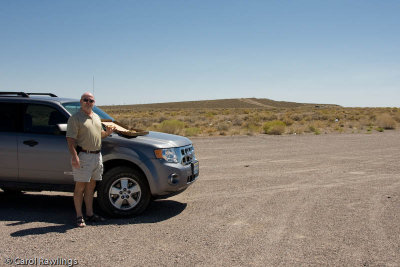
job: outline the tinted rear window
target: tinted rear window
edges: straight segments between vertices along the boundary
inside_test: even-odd
[[[12,132],[17,131],[18,120],[19,114],[19,105],[16,103],[0,103],[0,132]]]

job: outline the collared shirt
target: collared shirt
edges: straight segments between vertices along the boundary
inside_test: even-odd
[[[101,138],[102,126],[100,117],[96,113],[92,112],[92,118],[88,115],[81,109],[70,117],[68,121],[67,131],[66,136],[71,138],[76,139],[76,143],[81,147],[86,150],[95,151],[101,149]]]

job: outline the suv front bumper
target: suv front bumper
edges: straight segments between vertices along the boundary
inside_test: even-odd
[[[149,186],[154,197],[175,194],[183,191],[189,186],[197,180],[199,176],[199,163],[196,159],[192,163],[185,165],[178,163],[168,163],[162,160],[156,159],[152,159],[152,165],[154,166],[153,173],[153,178],[154,184]]]

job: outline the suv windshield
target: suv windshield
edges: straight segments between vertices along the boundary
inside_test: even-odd
[[[63,103],[62,105],[66,108],[68,112],[72,115],[79,111],[80,107],[81,107],[79,102],[72,102],[68,103]],[[93,112],[95,112],[101,119],[105,119],[114,121],[114,119],[105,112],[96,106],[93,107]]]

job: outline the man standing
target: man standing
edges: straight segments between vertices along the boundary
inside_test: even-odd
[[[96,222],[103,221],[105,219],[93,213],[93,204],[94,190],[96,185],[96,181],[102,180],[103,167],[101,151],[101,139],[110,135],[114,129],[113,127],[106,127],[106,131],[103,130],[100,117],[92,111],[95,101],[93,94],[86,92],[81,97],[80,101],[81,109],[69,118],[66,136],[71,157],[71,163],[75,182],[74,197],[74,204],[76,212],[76,223],[78,227],[82,227],[86,226],[82,211],[82,205],[84,200],[86,209],[86,222]]]

